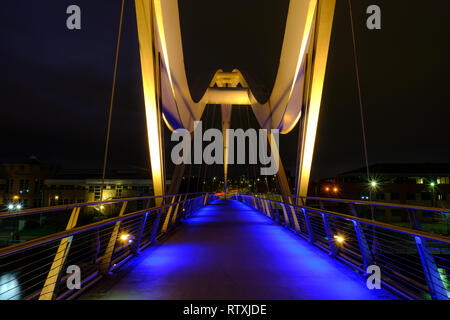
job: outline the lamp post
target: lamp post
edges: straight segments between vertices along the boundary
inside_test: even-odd
[[[436,207],[435,191],[435,187],[436,185],[434,181],[432,181],[431,180],[430,185],[432,192],[432,206],[435,207]]]

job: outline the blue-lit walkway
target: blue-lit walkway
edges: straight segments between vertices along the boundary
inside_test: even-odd
[[[218,200],[199,211],[165,241],[160,245],[143,251],[140,256],[132,260],[117,274],[93,287],[82,299],[396,299],[393,295],[384,290],[370,290],[366,288],[365,280],[355,272],[305,241],[254,210],[239,202]]]

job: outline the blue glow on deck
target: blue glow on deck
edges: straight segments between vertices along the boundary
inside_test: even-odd
[[[159,246],[145,250],[140,256],[132,261],[128,273],[105,294],[92,293],[84,298],[123,299],[395,299],[395,296],[384,290],[369,290],[361,276],[349,268],[258,212],[238,201],[226,201],[218,200],[196,212],[182,227]]]

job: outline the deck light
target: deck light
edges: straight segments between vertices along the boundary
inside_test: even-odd
[[[343,243],[345,239],[341,236],[337,235],[335,235],[334,238],[336,241],[337,242],[341,244]]]
[[[128,235],[130,234],[122,234],[120,237],[121,240],[125,242],[126,241],[128,240],[130,236]]]

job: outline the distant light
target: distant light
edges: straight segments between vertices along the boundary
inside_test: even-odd
[[[19,198],[19,196],[15,195],[14,197],[13,195],[13,200],[18,200]]]
[[[345,239],[341,236],[337,235],[335,235],[334,238],[336,241],[336,242],[341,243],[343,243]]]
[[[435,185],[435,182],[431,182],[430,185],[432,187],[436,186]]]
[[[129,238],[130,237],[129,234],[122,234],[120,237],[121,240],[123,241],[127,241]]]
[[[13,204],[9,204],[8,207],[9,210],[13,210],[14,209],[14,205]]]
[[[104,206],[102,204],[100,207],[100,210],[103,210],[104,208]]]
[[[338,192],[338,188],[336,187],[334,187],[333,190],[333,192],[336,192],[334,193]]]
[[[375,181],[371,181],[371,186],[373,187],[375,187],[379,184]]]
[[[16,209],[20,210],[22,207],[22,205],[21,204],[17,204],[16,207]]]
[[[327,186],[325,189],[326,192],[329,192],[330,190],[329,186],[328,188]]]
[[[60,199],[59,198],[58,194],[57,196],[56,194],[54,198],[56,199],[54,200],[56,200]]]

